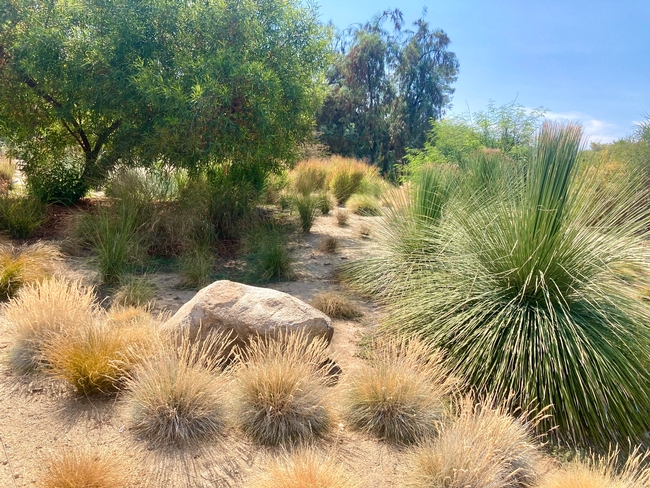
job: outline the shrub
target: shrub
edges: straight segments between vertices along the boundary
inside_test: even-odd
[[[31,197],[16,197],[5,193],[0,195],[0,231],[4,232],[13,238],[22,239],[31,236],[34,232],[46,219],[46,207],[38,200]]]
[[[335,217],[339,226],[346,226],[348,222],[349,215],[347,210],[343,209],[338,209],[335,213]]]
[[[512,488],[533,486],[537,479],[541,460],[541,456],[529,433],[530,428],[525,424],[504,413],[499,409],[492,409],[484,404],[473,405],[471,400],[467,400],[461,409],[460,415],[456,420],[442,428],[439,436],[417,447],[411,452],[406,486],[415,488],[428,487],[464,488],[468,487],[497,488]]]
[[[197,244],[179,258],[178,263],[178,269],[182,279],[180,286],[198,289],[206,286],[211,283],[214,271],[215,261],[215,256],[214,251],[209,245],[203,244]]]
[[[362,366],[352,376],[346,393],[345,406],[346,414],[351,426],[392,443],[409,444],[427,439],[436,434],[445,413],[448,402],[447,396],[452,390],[453,384],[438,352],[414,340],[408,343],[403,340],[388,339],[378,342],[369,354],[369,363]]]
[[[301,229],[304,234],[308,234],[316,218],[319,205],[318,197],[311,195],[304,196],[300,195],[294,198],[295,205],[300,217]]]
[[[609,189],[600,184],[597,173],[579,171],[580,127],[546,124],[539,135],[534,157],[527,163],[527,173],[516,177],[506,193],[480,200],[480,205],[451,196],[436,218],[389,220],[382,231],[393,236],[388,252],[358,262],[349,275],[358,288],[376,292],[388,306],[388,327],[403,333],[420,335],[444,351],[454,372],[478,390],[490,392],[513,409],[534,404],[536,413],[545,409],[552,415],[538,424],[542,433],[557,425],[550,435],[562,442],[604,446],[623,438],[637,439],[650,428],[650,419],[641,413],[650,409],[650,373],[646,367],[650,358],[650,304],[637,298],[638,285],[647,284],[650,262],[644,246],[650,222],[643,203],[644,193],[636,183]],[[617,270],[627,267],[642,269],[638,284],[628,284]]]
[[[33,245],[17,247],[10,245],[0,245],[0,299],[6,299],[14,297],[23,285],[39,283],[53,275],[59,266],[61,261],[60,253],[53,247],[39,243]]]
[[[326,164],[321,160],[308,160],[300,163],[295,167],[291,174],[292,182],[294,188],[300,195],[307,196],[314,193],[320,192],[326,188],[326,181],[328,174],[328,170]]]
[[[13,189],[13,182],[16,169],[15,165],[10,160],[5,158],[0,154],[0,193],[5,193]]]
[[[339,241],[336,237],[332,236],[325,236],[319,243],[319,248],[322,252],[331,253],[335,253],[338,249],[339,245]]]
[[[311,303],[313,307],[321,311],[333,319],[353,319],[361,317],[363,314],[359,308],[346,297],[340,293],[329,291],[331,292],[319,292],[313,299]]]
[[[264,202],[271,205],[279,204],[282,193],[290,185],[289,174],[286,170],[279,173],[271,173],[266,180],[264,190]]]
[[[381,207],[379,202],[374,197],[360,194],[357,194],[350,197],[345,206],[352,212],[358,215],[367,216],[377,216],[381,215]]]
[[[118,324],[114,321],[107,321],[103,316],[94,321],[72,329],[66,326],[57,333],[49,337],[44,346],[42,356],[48,365],[53,376],[65,380],[75,388],[79,394],[86,395],[113,393],[122,385],[127,374],[153,348],[156,332],[151,321],[135,321]]]
[[[103,449],[66,449],[54,456],[47,459],[45,463],[45,469],[37,482],[37,486],[45,488],[126,488],[132,485],[133,465],[130,459],[116,452]]]
[[[306,441],[324,434],[330,429],[331,421],[327,400],[326,373],[321,366],[327,359],[325,352],[326,344],[324,340],[318,339],[311,340],[303,334],[282,334],[276,339],[257,338],[252,340],[237,371],[238,388],[236,402],[237,418],[243,431],[255,441],[264,445],[283,445]]]
[[[551,471],[541,479],[540,483],[536,484],[534,488],[608,488],[650,488],[650,469],[646,466],[648,454],[641,454],[638,450],[634,450],[630,455],[625,463],[621,463],[617,451],[613,451],[606,457],[593,457],[585,461],[574,461],[559,469]]]
[[[270,463],[263,472],[254,478],[250,484],[250,488],[338,488],[357,488],[361,485],[342,467],[341,463],[330,457],[313,450],[302,449],[297,452],[286,454]]]
[[[214,335],[198,343],[191,343],[186,334],[174,341],[175,346],[168,351],[146,360],[130,377],[127,383],[128,389],[125,400],[132,430],[147,439],[154,445],[172,444],[177,445],[188,445],[211,439],[220,434],[225,425],[225,400],[227,388],[227,379],[221,371],[224,360],[224,351],[230,348],[231,342],[225,336]]]
[[[54,155],[41,161],[31,162],[23,167],[27,180],[27,191],[43,203],[57,203],[65,205],[70,205],[75,203],[87,193],[88,187],[83,178],[84,162],[79,156],[72,153]]]
[[[155,303],[156,291],[156,285],[145,276],[138,276],[131,275],[122,279],[120,285],[112,297],[112,306],[125,307],[142,307],[148,309],[153,308]]]
[[[12,365],[21,372],[29,371],[43,363],[43,349],[52,336],[58,334],[65,329],[73,331],[84,327],[95,322],[100,314],[96,304],[94,291],[90,288],[85,288],[78,282],[69,282],[59,278],[53,278],[39,283],[26,285],[5,307],[4,315],[13,331],[14,341],[10,354]]]
[[[261,238],[257,239],[253,247],[252,260],[253,271],[252,269],[253,278],[257,281],[264,282],[290,280],[294,278],[295,259],[287,246],[286,237],[280,229],[270,229],[265,232]]]

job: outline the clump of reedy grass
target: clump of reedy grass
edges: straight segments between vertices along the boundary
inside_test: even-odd
[[[326,342],[319,338],[312,339],[302,333],[293,334],[283,333],[276,339],[260,337],[252,340],[243,354],[236,375],[236,404],[237,418],[243,432],[261,445],[285,445],[307,441],[325,434],[331,427],[331,418],[328,401],[329,397],[326,385],[326,372],[322,365],[327,363]]]
[[[414,448],[409,456],[406,486],[414,488],[444,487],[453,488],[479,487],[484,488],[514,488],[534,486],[538,478],[542,456],[531,434],[531,427],[524,422],[486,404],[473,404],[472,399],[467,399],[461,407],[459,417],[443,426],[438,436]]]
[[[323,454],[313,449],[303,448],[295,452],[286,453],[270,463],[247,485],[251,488],[357,488],[361,486],[344,467],[334,458]]]
[[[351,374],[344,401],[346,416],[352,427],[366,432],[392,443],[403,444],[410,444],[431,438],[437,433],[444,416],[448,411],[449,400],[448,396],[454,388],[454,380],[450,377],[439,352],[417,340],[391,339],[382,338],[375,343],[368,355],[368,361]]]
[[[231,349],[232,341],[225,335],[213,334],[198,342],[192,342],[186,334],[172,339],[172,347],[148,358],[133,371],[126,383],[128,389],[124,400],[128,413],[132,430],[154,445],[172,444],[179,446],[190,445],[216,438],[225,427],[226,407],[225,403],[229,375],[224,371],[225,353]]]

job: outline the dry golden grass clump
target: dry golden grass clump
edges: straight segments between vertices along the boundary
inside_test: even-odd
[[[324,434],[330,429],[331,421],[328,403],[327,378],[323,365],[327,363],[326,342],[321,339],[310,339],[303,334],[290,334],[286,333],[275,339],[258,338],[251,341],[244,354],[237,373],[238,388],[236,401],[237,417],[243,431],[258,443],[265,445],[291,444],[309,440]]]
[[[173,444],[178,446],[195,444],[204,440],[215,438],[225,427],[225,395],[229,378],[223,367],[226,350],[230,350],[232,341],[222,335],[213,335],[198,343],[192,343],[185,334],[178,340],[171,341],[176,345],[165,352],[149,359],[136,369],[127,382],[128,389],[125,399],[132,429],[155,445]]]
[[[434,487],[457,488],[475,487],[486,488],[513,488],[534,486],[537,480],[542,457],[530,434],[528,425],[504,413],[499,409],[493,409],[483,404],[473,405],[471,400],[466,400],[457,419],[443,427],[438,437],[420,445],[411,452],[406,486],[414,488]]]
[[[0,300],[14,297],[21,287],[28,284],[38,283],[52,276],[60,266],[61,256],[57,249],[48,245],[38,243],[33,245],[21,246],[14,246],[10,244],[0,244]]]
[[[131,460],[114,452],[106,450],[82,449],[75,449],[65,451],[48,459],[44,471],[37,482],[37,486],[41,488],[126,488],[132,486],[133,465]]]
[[[319,250],[323,252],[330,253],[334,253],[338,250],[339,246],[339,241],[336,237],[332,236],[325,236],[319,243]]]
[[[126,375],[161,343],[157,339],[157,331],[152,320],[124,320],[118,322],[102,315],[95,321],[74,329],[66,328],[50,338],[43,348],[43,358],[49,366],[52,375],[68,382],[82,395],[108,394],[116,391],[124,382]]]
[[[264,471],[254,478],[248,486],[253,488],[357,488],[361,485],[343,468],[340,462],[330,456],[327,456],[312,449],[302,449],[292,453],[288,453],[273,461]]]
[[[353,428],[364,431],[392,443],[409,444],[423,440],[435,435],[443,418],[447,412],[448,394],[454,389],[454,383],[442,362],[442,358],[438,352],[416,340],[379,339],[369,354],[369,361],[352,374],[347,390],[344,404],[347,418]]]
[[[534,487],[536,488],[650,488],[650,470],[647,466],[648,453],[642,454],[639,449],[634,449],[621,469],[616,469],[619,453],[616,449],[605,457],[595,457],[583,462],[578,461],[570,463],[561,468],[550,472]]]
[[[359,308],[345,296],[340,293],[332,291],[318,293],[313,299],[311,303],[313,307],[321,311],[330,317],[336,319],[355,319],[361,317],[363,314]]]
[[[83,287],[80,282],[72,282],[56,277],[39,283],[27,285],[4,308],[4,316],[9,323],[14,335],[14,341],[10,354],[11,362],[15,369],[24,372],[31,370],[44,362],[43,353],[44,346],[56,335],[60,334],[62,330],[78,330],[95,322],[101,314],[96,304],[94,290]]]
[[[347,225],[349,216],[348,210],[340,208],[336,210],[335,215],[338,225],[342,227]]]

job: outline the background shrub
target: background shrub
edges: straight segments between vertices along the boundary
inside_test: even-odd
[[[181,277],[181,286],[198,289],[208,285],[213,280],[215,261],[215,251],[207,244],[197,244],[194,245],[178,259],[178,270]]]
[[[44,203],[56,203],[66,205],[74,204],[86,194],[89,188],[83,178],[84,164],[83,158],[72,152],[59,154],[55,152],[51,156],[30,162],[23,167],[27,180],[27,189],[29,193]]]

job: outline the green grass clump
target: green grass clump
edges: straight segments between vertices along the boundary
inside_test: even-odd
[[[201,342],[192,344],[187,336],[180,337],[175,346],[148,359],[136,369],[127,382],[128,390],[124,401],[128,411],[132,430],[145,438],[154,445],[190,445],[214,438],[220,434],[225,426],[227,377],[222,370],[225,349],[229,349],[231,342],[224,337],[214,335]]]
[[[329,188],[331,192],[337,200],[339,204],[343,204],[355,193],[359,190],[362,181],[366,170],[363,163],[351,163],[347,164],[339,164],[330,176],[329,183]]]
[[[301,229],[304,234],[308,234],[317,216],[320,206],[319,197],[315,195],[299,195],[294,198],[294,203],[300,218]]]
[[[259,242],[257,250],[253,257],[254,273],[258,280],[263,282],[289,280],[293,279],[295,275],[294,269],[295,265],[295,260],[287,246],[286,237],[281,233],[276,231],[264,236]]]
[[[417,341],[408,342],[393,339],[378,342],[369,355],[369,362],[358,369],[351,377],[345,399],[345,408],[346,416],[352,427],[366,432],[392,443],[401,444],[410,444],[431,438],[437,433],[449,402],[448,395],[452,389],[453,384],[438,352]]]
[[[378,200],[372,196],[360,194],[354,194],[347,201],[346,206],[350,211],[358,215],[365,216],[377,216],[381,215],[381,206]]]
[[[311,340],[303,334],[282,334],[276,339],[254,338],[247,348],[237,372],[236,416],[243,432],[258,443],[265,445],[288,445],[311,440],[325,434],[331,428],[331,417],[328,403],[329,395],[326,384],[326,373],[321,366],[327,360],[325,340],[319,339]]]
[[[582,130],[574,125],[545,124],[539,133],[534,153],[524,172],[513,174],[506,190],[490,195],[479,189],[475,196],[439,190],[423,212],[410,201],[398,213],[402,218],[386,218],[379,234],[384,250],[349,267],[346,275],[360,290],[378,295],[388,307],[388,328],[416,335],[442,349],[454,373],[480,391],[490,393],[513,409],[534,405],[534,414],[543,410],[550,415],[537,426],[543,433],[556,426],[550,437],[568,443],[603,447],[624,439],[640,439],[650,428],[650,421],[645,414],[650,408],[650,304],[638,299],[639,286],[646,286],[650,272],[650,257],[646,243],[650,220],[643,202],[646,193],[631,175],[626,185],[602,186],[596,169],[583,170],[579,164]],[[635,283],[629,283],[617,269],[641,269]]]
[[[140,307],[148,309],[152,308],[155,302],[156,292],[156,287],[154,283],[145,276],[139,276],[129,275],[121,280],[121,283],[115,292],[112,298],[112,306],[125,307]]]
[[[212,282],[215,264],[215,251],[208,245],[199,245],[194,246],[178,258],[178,270],[181,277],[181,286],[198,289],[206,286]]]
[[[10,238],[23,239],[31,236],[34,232],[46,219],[46,206],[42,203],[37,198],[29,196],[10,196],[8,193],[0,194],[0,231],[5,232]]]

